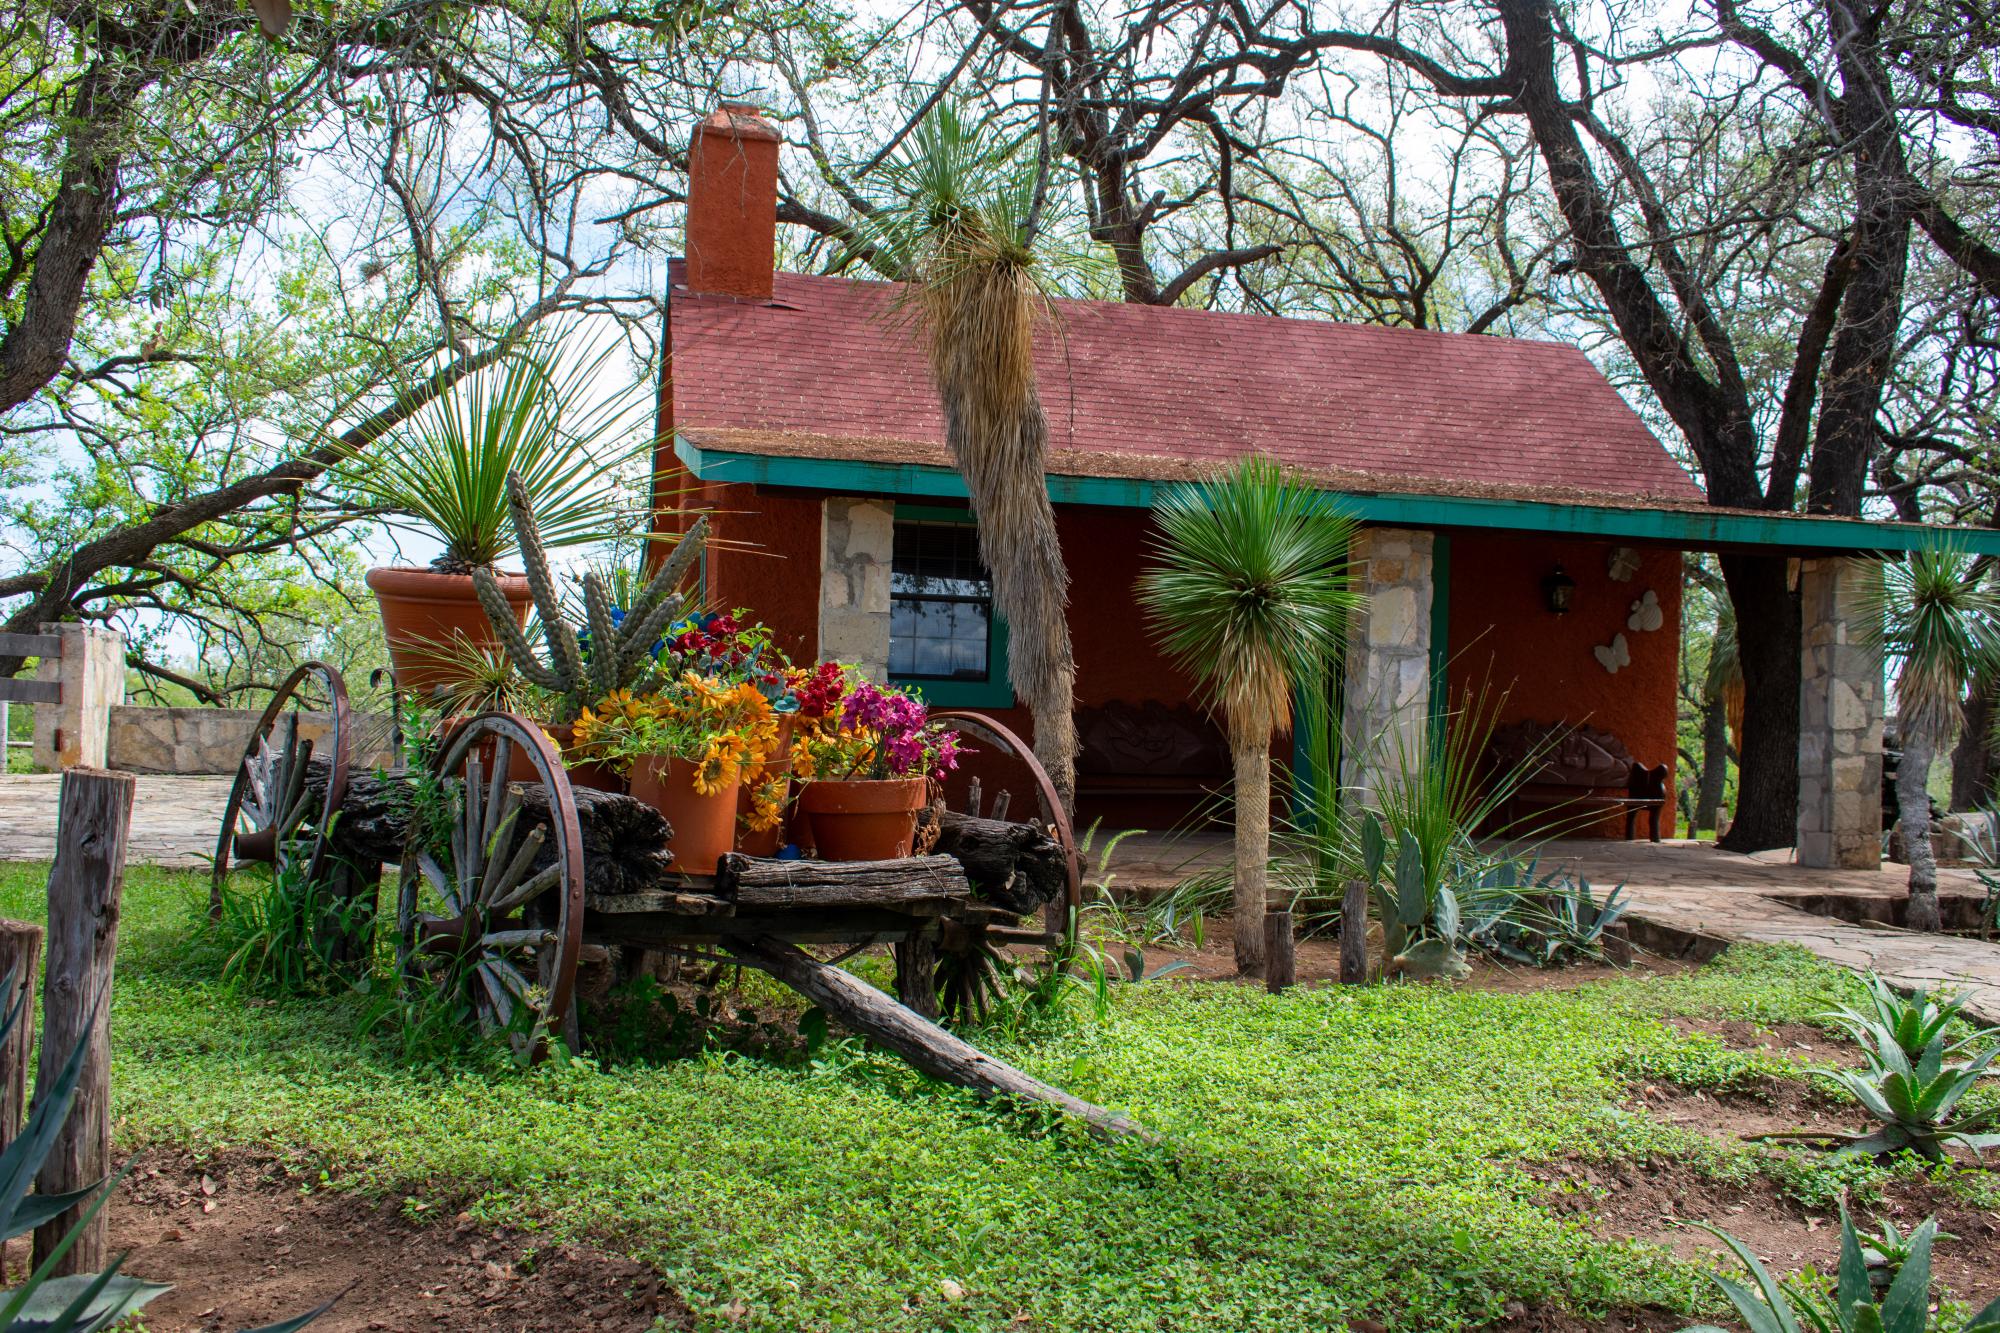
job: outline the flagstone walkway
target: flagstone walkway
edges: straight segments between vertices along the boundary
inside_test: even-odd
[[[2000,944],[1946,935],[1925,935],[1874,923],[1859,924],[1787,904],[1830,898],[1845,899],[1848,915],[1890,916],[1889,905],[1904,894],[1906,869],[1896,865],[1877,871],[1813,871],[1790,864],[1788,851],[1742,857],[1693,842],[1572,841],[1555,844],[1542,856],[1544,869],[1564,861],[1580,870],[1601,893],[1623,883],[1642,944],[1705,952],[1737,940],[1798,945],[1845,967],[1877,971],[1899,986],[1948,986],[1971,995],[1970,1010],[1987,1022],[2000,1023]],[[185,868],[207,868],[229,784],[227,777],[171,777],[139,776],[129,857],[134,862]],[[1197,868],[1227,866],[1227,838],[1204,835],[1170,842],[1157,836],[1135,836],[1120,842],[1109,868],[1119,890],[1159,891]],[[0,860],[46,861],[54,854],[58,783],[55,775],[0,775]],[[1969,870],[1945,868],[1939,878],[1945,895],[1982,896],[1983,890]]]

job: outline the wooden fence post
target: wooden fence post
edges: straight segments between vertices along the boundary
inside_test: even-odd
[[[1278,995],[1296,982],[1296,959],[1292,912],[1287,908],[1269,907],[1266,912],[1264,922],[1265,962],[1265,977],[1267,992]]]
[[[1364,984],[1367,979],[1367,916],[1368,898],[1366,885],[1361,880],[1349,880],[1344,887],[1340,934],[1340,983],[1349,985]]]
[[[21,1005],[14,1028],[0,1046],[0,1148],[13,1141],[26,1117],[29,1062],[32,1056],[37,1019],[34,1003],[39,976],[44,930],[38,925],[0,919],[0,981],[12,973],[14,985],[0,996],[0,1014]]]
[[[38,1076],[39,1087],[50,1087],[79,1042],[88,1042],[88,1053],[71,1112],[36,1180],[42,1194],[82,1189],[100,1183],[110,1172],[109,1033],[111,992],[121,893],[135,782],[130,774],[78,768],[65,772],[61,787],[56,858],[49,879],[48,962]],[[101,1213],[54,1269],[57,1275],[99,1271],[106,1262],[106,1217]],[[34,1259],[37,1266],[52,1252],[82,1213],[80,1205],[35,1230]]]

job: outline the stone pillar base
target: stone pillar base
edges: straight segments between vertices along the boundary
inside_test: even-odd
[[[1879,634],[1865,619],[1878,604],[1882,569],[1876,560],[1841,556],[1801,561],[1802,642],[1797,860],[1803,867],[1875,869],[1881,864],[1884,689],[1883,658]]]

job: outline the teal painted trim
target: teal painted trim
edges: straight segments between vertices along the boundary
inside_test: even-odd
[[[1952,528],[1806,515],[1724,513],[1699,510],[1632,509],[1547,502],[1383,493],[1327,492],[1342,510],[1368,523],[1424,528],[1476,528],[1665,543],[1692,550],[1719,547],[1766,547],[1795,552],[1898,552],[1919,549],[1947,530],[1960,548],[1974,554],[2000,556],[2000,529]],[[677,457],[701,480],[799,488],[843,494],[965,498],[963,480],[948,468],[851,460],[798,458],[701,449],[681,437],[676,440]],[[1163,484],[1135,479],[1050,475],[1047,488],[1053,503],[1149,508]]]
[[[1008,624],[996,607],[992,611],[986,681],[900,680],[892,675],[890,682],[919,692],[927,704],[942,707],[1011,708],[1017,702],[1007,675]],[[966,508],[899,503],[895,507],[896,520],[953,522],[971,526],[974,521]]]
[[[1449,532],[1437,532],[1433,539],[1433,580],[1430,622],[1429,683],[1429,709],[1432,717],[1442,717],[1450,703],[1448,681],[1451,568],[1452,544]]]

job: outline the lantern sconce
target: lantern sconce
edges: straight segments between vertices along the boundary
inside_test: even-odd
[[[1569,612],[1576,583],[1559,564],[1541,582],[1541,588],[1546,605],[1553,614],[1560,615]]]

